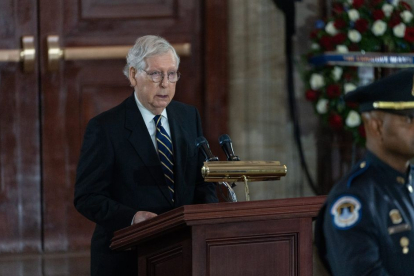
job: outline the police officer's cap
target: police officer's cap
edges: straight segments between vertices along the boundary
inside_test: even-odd
[[[365,86],[360,87],[353,91],[346,94],[344,98],[345,101],[350,102],[359,103],[359,108],[361,112],[376,110],[380,110],[393,113],[402,114],[414,114],[414,88],[413,84],[414,74],[414,69],[405,69]]]

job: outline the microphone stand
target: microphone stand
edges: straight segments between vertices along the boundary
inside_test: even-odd
[[[195,143],[197,148],[200,149],[205,157],[205,161],[208,162],[212,162],[219,161],[218,157],[214,156],[211,151],[208,143],[206,139],[202,136],[201,136],[197,138]],[[228,196],[225,196],[222,190],[220,189],[219,189],[224,199],[228,202],[237,202],[237,198],[235,193],[230,184],[226,182],[219,182],[215,182],[221,185],[222,185],[226,188],[228,192]],[[235,186],[234,182],[232,185],[234,185],[233,187]]]
[[[219,185],[224,185],[227,190],[229,195],[227,196],[226,197],[221,189],[219,189],[222,195],[228,203],[229,202],[237,202],[237,198],[235,193],[231,185],[227,182],[218,182]],[[234,185],[235,186],[233,182],[232,185]]]

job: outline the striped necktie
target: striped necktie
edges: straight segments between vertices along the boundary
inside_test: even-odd
[[[162,167],[167,185],[170,192],[172,201],[174,202],[174,165],[173,154],[172,143],[171,139],[165,130],[162,126],[161,120],[162,116],[160,115],[156,115],[153,120],[154,120],[156,127],[156,135],[157,149],[160,161],[161,161]]]

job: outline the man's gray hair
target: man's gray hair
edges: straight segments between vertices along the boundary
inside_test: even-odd
[[[132,67],[138,70],[147,68],[146,58],[158,55],[167,53],[171,51],[175,57],[177,64],[177,69],[180,63],[180,59],[176,52],[174,48],[168,41],[161,37],[152,35],[147,35],[145,36],[139,37],[136,41],[134,46],[130,49],[126,57],[126,61],[127,63],[123,71],[125,76],[129,79],[129,68]]]

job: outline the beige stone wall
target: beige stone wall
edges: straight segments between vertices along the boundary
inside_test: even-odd
[[[297,151],[293,136],[292,124],[289,115],[286,80],[285,33],[284,14],[278,9],[272,0],[229,0],[230,83],[229,100],[229,134],[233,141],[235,152],[244,160],[277,160],[288,167],[288,175],[279,181],[249,183],[251,200],[257,200],[290,197],[308,196],[313,195],[309,188],[301,168]],[[314,160],[315,155],[313,133],[308,131],[302,138],[311,170],[315,171]],[[299,75],[295,75],[295,81],[297,88],[296,98],[303,102]],[[235,190],[240,201],[245,199],[244,186],[241,182]],[[307,113],[310,109],[310,105],[301,116],[314,116]],[[309,1],[304,1],[301,5],[306,8]],[[299,43],[303,43],[302,39],[295,40]]]
[[[255,182],[249,184],[251,200],[259,200],[313,195],[301,169],[298,153],[293,136],[293,127],[289,115],[286,80],[285,31],[284,14],[276,8],[273,0],[229,0],[229,54],[230,68],[229,119],[230,133],[236,154],[244,160],[276,160],[287,166],[288,170],[287,176],[278,181],[264,182]],[[303,99],[303,87],[299,73],[299,68],[295,65],[295,96],[297,101],[302,129],[302,141],[305,154],[311,173],[315,176],[316,166],[315,133],[316,117],[313,113],[312,106]],[[313,25],[318,9],[317,0],[305,0],[296,4],[298,29],[293,44],[296,62],[300,59],[300,55],[308,50],[307,40],[309,29]],[[318,260],[317,254],[314,254],[314,276],[327,276]],[[239,202],[245,200],[244,185],[240,182],[235,189]]]

